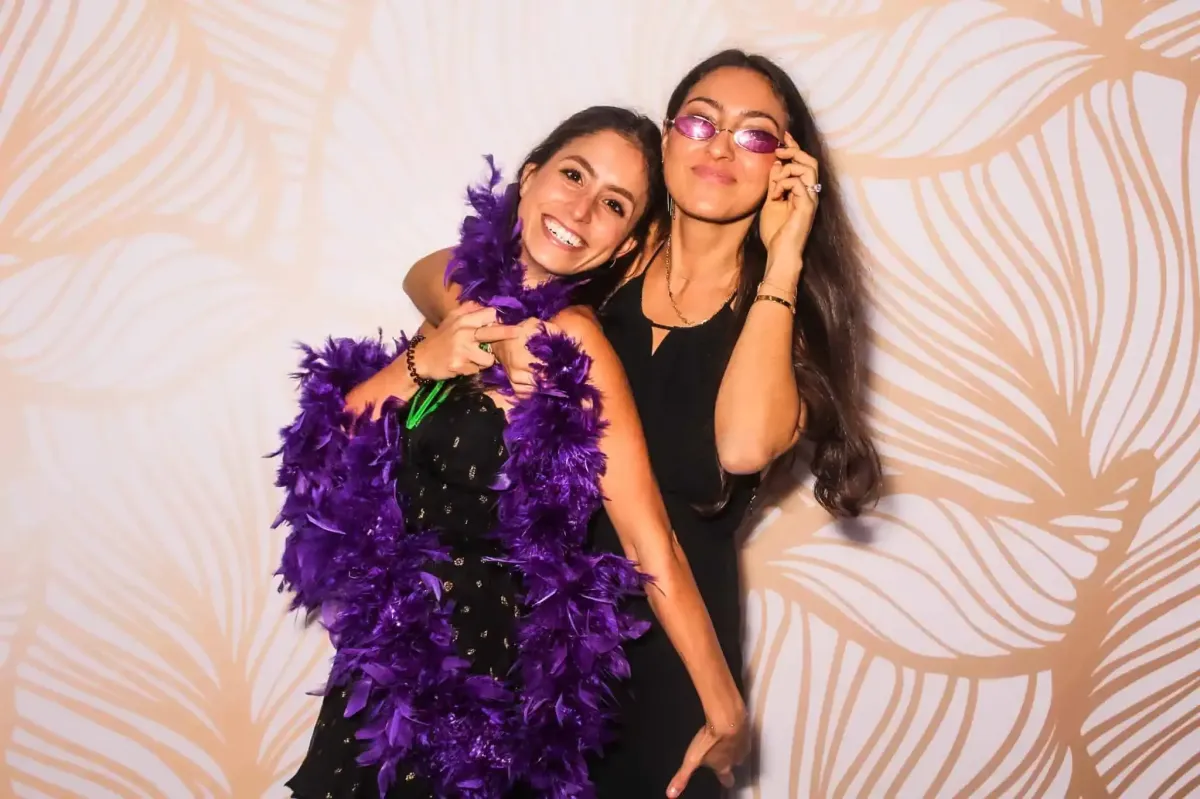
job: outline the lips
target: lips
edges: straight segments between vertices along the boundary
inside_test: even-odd
[[[734,183],[735,179],[730,171],[711,166],[702,164],[693,167],[693,171],[700,179],[724,185],[728,185]]]
[[[586,242],[580,235],[550,215],[542,215],[542,225],[550,240],[566,249],[575,250],[583,248]]]

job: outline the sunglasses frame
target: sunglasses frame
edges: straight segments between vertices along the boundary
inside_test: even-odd
[[[737,130],[719,127],[715,122],[697,114],[681,114],[672,119],[666,120],[667,126],[686,138],[693,141],[710,141],[722,132],[730,132],[734,142],[742,149],[756,155],[766,155],[774,153],[776,149],[783,147],[785,143],[767,131],[755,128],[744,128]],[[689,135],[679,128],[676,122],[681,119],[691,119],[698,120],[712,127],[713,135],[706,137],[698,137]],[[750,134],[759,134],[771,137],[777,143],[768,151],[760,151],[752,149],[745,144],[743,140]]]

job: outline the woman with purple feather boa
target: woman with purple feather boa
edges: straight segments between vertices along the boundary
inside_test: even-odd
[[[815,499],[835,517],[856,517],[878,495],[883,475],[865,416],[866,362],[865,270],[820,130],[792,78],[764,56],[728,49],[699,62],[672,91],[661,130],[664,176],[668,190],[643,254],[602,306],[601,323],[627,374],[672,525],[687,556],[733,675],[742,684],[742,616],[738,558],[739,532],[760,483],[803,442],[813,474]],[[601,799],[656,795],[665,786],[672,797],[686,786],[688,799],[717,799],[734,783],[704,697],[689,684],[690,666],[639,598],[633,604],[650,629],[626,648],[632,677],[618,686],[621,726],[617,742],[592,762],[591,776]],[[443,250],[420,260],[405,279],[406,292],[434,325],[462,299],[440,279],[447,258]],[[522,345],[534,323],[520,322],[521,337],[499,341],[495,354],[518,394],[531,389],[539,353]],[[596,516],[591,543],[596,551],[629,551],[610,512]]]
[[[623,646],[647,629],[628,606],[653,581],[651,603],[711,717],[719,755],[731,768],[745,756],[748,742],[743,701],[659,494],[629,386],[587,300],[605,296],[638,254],[664,192],[657,126],[625,109],[594,106],[561,123],[525,160],[514,184],[498,190],[499,174],[467,193],[472,209],[445,272],[465,303],[438,324],[394,343],[330,339],[322,348],[303,348],[299,415],[283,433],[278,483],[286,492],[278,523],[290,527],[279,572],[295,606],[323,619],[336,649],[309,753],[288,786],[299,799],[349,797],[498,799],[512,796],[593,797],[587,763],[610,739],[616,683],[630,674]],[[527,340],[538,361],[531,391],[515,392],[491,354],[491,345],[517,336],[516,323],[529,318],[543,326]],[[592,554],[585,546],[589,519],[603,506],[621,536],[624,552]]]

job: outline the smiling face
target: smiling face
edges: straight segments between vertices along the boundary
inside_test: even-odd
[[[668,125],[663,137],[664,167],[667,185],[677,207],[688,215],[714,222],[729,222],[755,213],[765,200],[771,166],[776,162],[774,151],[757,152],[737,144],[733,132],[744,130],[761,131],[781,141],[786,133],[787,116],[785,107],[766,78],[753,70],[736,67],[723,67],[711,72],[692,87],[676,115],[676,119],[686,116],[700,117],[712,123],[719,131],[706,141],[689,138],[685,133],[694,132],[697,126]],[[764,137],[751,134],[744,139],[757,151],[756,140]]]
[[[519,215],[522,225],[523,259],[530,278],[536,282],[549,276],[570,277],[607,264],[613,259],[629,252],[637,244],[630,234],[645,209],[648,195],[647,164],[639,148],[622,135],[612,131],[601,131],[573,139],[557,151],[540,167],[527,166],[521,177]]]

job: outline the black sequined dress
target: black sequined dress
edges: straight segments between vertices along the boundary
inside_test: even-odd
[[[498,545],[486,537],[495,524],[495,492],[489,488],[508,455],[502,439],[506,423],[504,412],[488,397],[460,384],[452,390],[445,401],[413,430],[406,432],[405,453],[397,475],[397,490],[408,523],[436,528],[442,541],[451,547],[452,561],[429,563],[428,570],[443,581],[443,594],[456,602],[453,618],[458,654],[471,662],[472,672],[500,676],[508,674],[516,655],[514,619],[519,595],[517,578],[502,566],[484,559],[500,555]],[[343,718],[348,692],[340,689],[324,698],[306,758],[287,785],[299,799],[379,799],[376,768],[359,766],[355,760],[364,747],[355,737],[360,717]],[[385,799],[431,799],[433,791],[412,769],[401,768]]]

